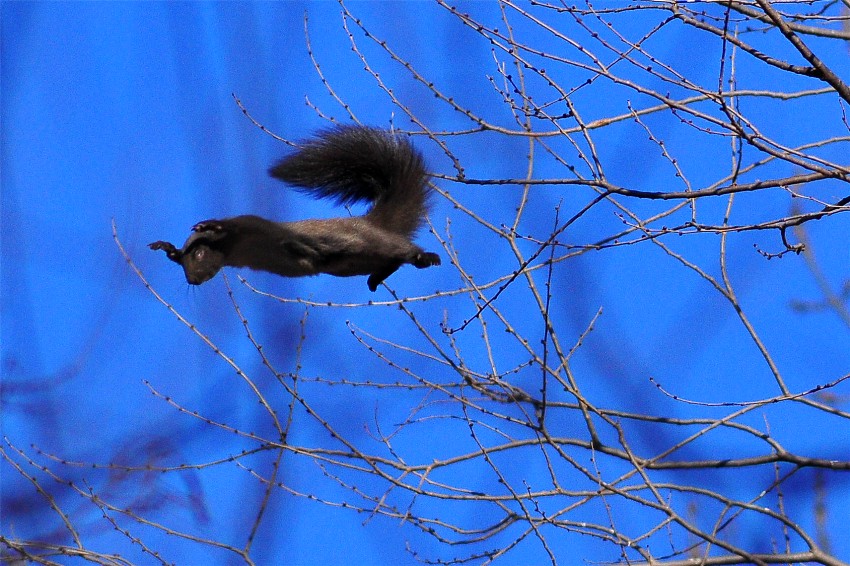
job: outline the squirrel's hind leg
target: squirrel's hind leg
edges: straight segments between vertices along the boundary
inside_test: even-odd
[[[367,281],[367,285],[372,292],[376,291],[377,287],[388,277],[394,273],[403,264],[399,263],[394,263],[388,265],[382,269],[374,272],[370,275]]]
[[[430,252],[425,252],[423,251],[415,255],[410,262],[411,264],[420,269],[442,264],[440,258],[437,254]]]
[[[395,272],[403,263],[408,263],[420,269],[442,264],[440,258],[436,253],[420,251],[411,256],[407,261],[390,263],[381,269],[373,272],[369,277],[367,283],[370,290],[374,292],[377,288],[384,280]]]

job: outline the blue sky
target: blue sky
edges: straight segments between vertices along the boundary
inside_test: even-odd
[[[265,170],[288,148],[253,125],[236,104],[234,94],[255,119],[277,134],[294,141],[327,124],[324,116],[351,121],[316,73],[305,45],[304,18],[308,13],[311,47],[328,82],[364,124],[418,130],[377,86],[351,47],[337,3],[2,3],[2,434],[33,457],[33,447],[79,462],[171,465],[208,462],[238,453],[250,444],[175,409],[148,388],[234,428],[270,434],[269,421],[234,372],[149,292],[127,264],[113,240],[112,224],[132,260],[160,294],[260,383],[283,411],[288,402],[248,341],[221,276],[199,288],[188,288],[179,269],[145,245],[160,238],[180,244],[198,220],[251,213],[287,221],[341,213],[268,179]],[[778,394],[769,370],[732,309],[700,278],[651,245],[635,245],[579,256],[560,264],[555,274],[552,313],[564,344],[573,345],[600,307],[604,312],[572,366],[587,396],[611,408],[694,417],[700,410],[665,399],[649,382],[650,375],[681,397],[706,401],[746,401]],[[730,271],[740,299],[795,392],[848,373],[847,327],[828,310],[801,316],[789,307],[792,300],[820,300],[818,285],[801,256],[767,261],[752,249],[780,250],[778,234],[757,232],[730,238]],[[400,380],[354,338],[364,332],[427,351],[428,344],[396,307],[312,308],[303,327],[304,305],[264,299],[243,286],[230,270],[227,279],[265,350],[282,371],[350,381]],[[281,490],[272,499],[252,554],[256,563],[414,563],[405,545],[446,558],[436,541],[398,522],[320,504]],[[123,481],[121,472],[52,465],[61,474],[119,502],[155,502],[149,516],[214,539],[241,546],[262,495],[261,483],[247,470],[228,464]],[[447,93],[495,123],[515,128],[488,78],[498,68],[490,48],[444,10],[425,3],[354,3],[352,10]],[[314,385],[316,406],[359,441],[367,442],[373,421],[397,423],[421,400],[413,393]],[[672,177],[667,163],[634,124],[598,134],[610,178],[633,189],[665,190]],[[466,268],[480,283],[515,268],[508,250],[444,199],[437,198],[430,217],[441,239],[451,235]],[[466,117],[427,94],[404,69],[392,63],[349,21],[358,44],[400,101],[435,132],[471,128]],[[848,435],[825,415],[774,409],[750,418],[808,456],[846,458]],[[522,177],[529,148],[524,140],[488,135],[446,138],[473,178]],[[384,288],[370,295],[364,281],[320,277],[296,280],[239,272],[258,288],[286,298],[359,303],[392,299]],[[779,138],[803,141],[847,133],[835,100],[816,99],[796,113],[758,114],[759,125]],[[48,536],[57,528],[53,516],[33,514],[30,484],[3,462],[2,533],[24,537]],[[697,186],[729,152],[717,140],[703,143],[668,116],[652,124],[666,136]],[[434,236],[423,230],[417,241],[444,256],[441,269],[402,269],[389,280],[401,297],[459,288],[463,283]],[[96,509],[50,483],[58,502],[70,512],[93,547],[146,561],[137,548],[103,524]],[[496,225],[511,223],[518,200],[518,187],[485,187],[436,182]],[[841,216],[810,224],[810,235],[829,281],[837,288],[847,274],[846,220]],[[570,188],[535,191],[520,232],[545,237],[560,203],[562,221],[591,198]],[[687,34],[678,27],[653,46],[660,57],[706,84],[716,83],[716,43],[686,55],[680,47]],[[309,460],[288,457],[281,471],[289,487],[339,502],[352,496]],[[423,437],[412,436],[409,455],[420,461],[461,450],[463,429],[443,422]],[[234,556],[140,528],[147,541],[167,548],[167,561],[232,563]],[[445,299],[412,306],[438,336],[441,319],[454,327],[476,311],[473,302]],[[755,222],[787,214],[790,199],[776,194],[742,196],[732,218]],[[567,233],[570,242],[590,242],[624,227],[611,206],[591,213]],[[717,235],[673,239],[670,244],[717,277]],[[575,94],[590,119],[626,110],[620,90]],[[501,303],[520,331],[532,336],[543,323],[527,313],[523,292],[507,292]],[[601,560],[617,559],[616,553],[596,554],[591,539],[552,535],[554,549]],[[486,372],[488,356],[478,329],[457,336],[471,366]],[[452,164],[436,144],[420,136],[414,140],[437,173],[453,175]],[[302,418],[290,437],[306,445],[322,444],[325,432]],[[493,342],[505,366],[521,362],[523,351],[494,332]],[[846,480],[831,475],[836,516],[846,509]],[[509,556],[513,562],[542,559],[541,549],[530,541]],[[566,177],[564,169],[540,154],[539,178]],[[510,460],[501,463],[519,485],[533,465]],[[582,434],[574,414],[556,415],[563,434]],[[395,352],[417,371],[441,371],[440,365]],[[777,85],[740,62],[751,88]],[[717,201],[700,209],[716,223],[727,203]],[[829,46],[826,53],[846,73],[846,51]],[[456,506],[452,515],[474,521],[481,508]],[[827,201],[847,193],[837,182],[817,195]],[[708,455],[730,448],[724,437],[703,447]],[[495,6],[473,5],[482,17],[499,16]],[[836,555],[847,558],[850,548],[834,534]],[[806,490],[788,503],[806,507]],[[657,204],[631,203],[647,215]],[[646,447],[661,441],[646,430]],[[268,457],[248,462],[266,470]],[[495,479],[478,469],[483,486]],[[711,481],[733,482],[720,472]]]

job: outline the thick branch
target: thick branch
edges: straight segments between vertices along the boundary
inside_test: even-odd
[[[850,87],[845,83],[819,58],[813,53],[775,9],[774,9],[769,0],[755,0],[765,13],[787,39],[818,72],[820,78],[832,86],[836,91],[846,102],[850,103]]]

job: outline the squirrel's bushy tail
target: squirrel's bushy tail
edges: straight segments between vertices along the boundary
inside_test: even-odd
[[[409,237],[420,225],[427,206],[428,187],[427,182],[428,177],[421,154],[405,139],[399,138],[386,131],[363,126],[339,126],[323,131],[300,147],[298,151],[280,161],[269,170],[270,175],[298,187],[318,197],[335,199],[343,205],[361,201],[369,201],[374,204],[365,217],[369,221],[386,230]]]

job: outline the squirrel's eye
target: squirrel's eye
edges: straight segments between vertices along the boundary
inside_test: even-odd
[[[195,250],[193,254],[194,258],[199,261],[202,260],[205,254],[205,248],[201,247]]]

